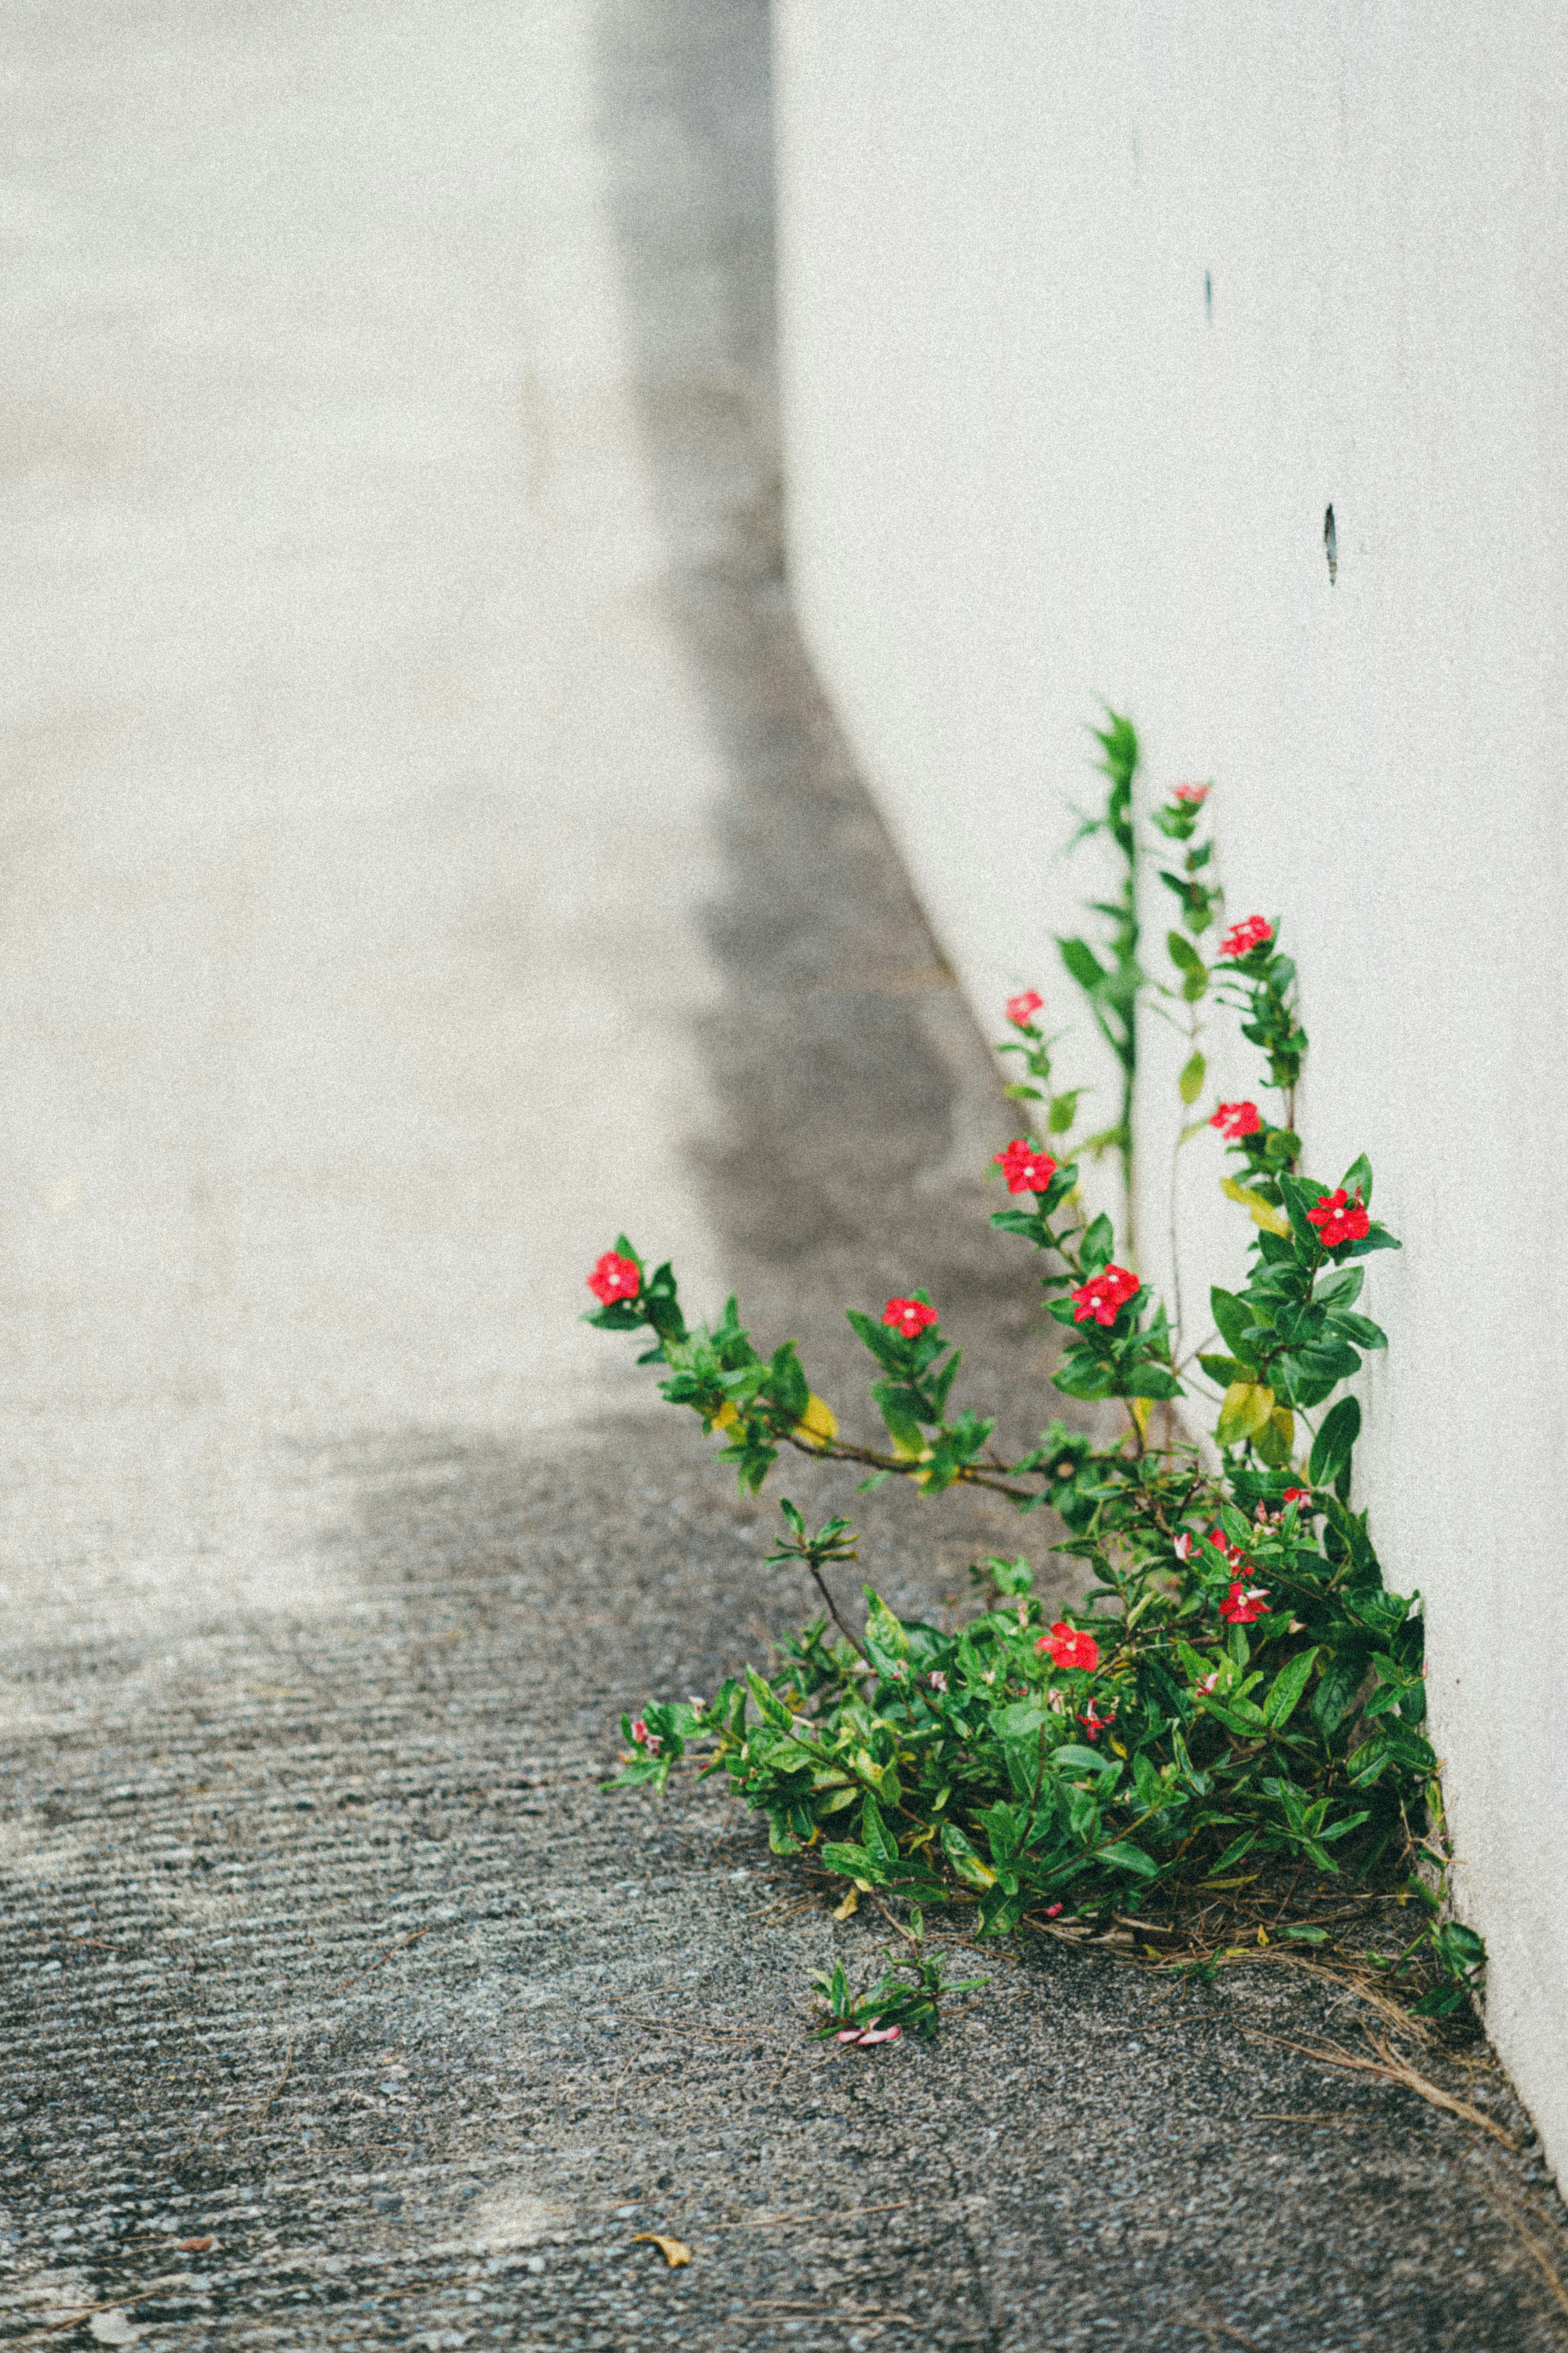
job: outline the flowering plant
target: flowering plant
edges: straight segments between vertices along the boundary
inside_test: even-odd
[[[1237,1011],[1283,1116],[1230,1101],[1183,1130],[1183,1144],[1213,1127],[1239,1170],[1220,1186],[1251,1222],[1247,1265],[1236,1288],[1211,1292],[1212,1335],[1184,1352],[1179,1323],[1117,1253],[1111,1218],[1084,1206],[1070,1140],[1080,1089],[1056,1091],[1037,990],[1013,997],[1006,1012],[1027,1075],[1008,1094],[1042,1104],[1046,1137],[1021,1134],[995,1156],[1014,1200],[991,1223],[1026,1244],[1063,1345],[1052,1382],[1068,1400],[1121,1405],[1126,1429],[1100,1444],[1056,1420],[1012,1462],[991,1447],[994,1419],[950,1402],[962,1356],[923,1289],[847,1317],[870,1356],[885,1443],[847,1440],[787,1341],[765,1356],[753,1345],[732,1298],[712,1328],[689,1329],[668,1264],[650,1273],[624,1235],[590,1277],[602,1328],[648,1332],[665,1398],[695,1410],[753,1493],[785,1449],[867,1467],[866,1488],[905,1476],[926,1496],[971,1482],[1058,1517],[1058,1550],[1082,1565],[1081,1603],[1046,1621],[1028,1560],[994,1557],[974,1572],[986,1604],[955,1630],[897,1618],[868,1587],[863,1629],[845,1620],[826,1572],[858,1556],[855,1533],[839,1518],[812,1535],[793,1504],[772,1562],[805,1567],[826,1612],[782,1643],[771,1673],[748,1667],[709,1700],[655,1704],[622,1723],[629,1746],[616,1786],[664,1785],[693,1750],[770,1821],[773,1851],[805,1857],[859,1897],[976,1904],[982,1934],[1037,1926],[1058,1935],[1160,1937],[1148,1950],[1215,1960],[1215,1917],[1269,1888],[1271,1934],[1315,1946],[1338,1938],[1369,1890],[1418,1899],[1422,1927],[1391,1969],[1408,1971],[1429,2014],[1458,2007],[1479,1976],[1481,1943],[1440,1905],[1446,1861],[1436,1759],[1426,1737],[1422,1628],[1415,1599],[1388,1591],[1351,1479],[1362,1408],[1345,1386],[1386,1337],[1359,1308],[1368,1258],[1400,1244],[1372,1215],[1373,1170],[1363,1156],[1331,1187],[1303,1173],[1294,1103],[1308,1045],[1275,921],[1255,914],[1225,928],[1211,962],[1197,944],[1224,913],[1211,842],[1197,839],[1208,787],[1175,787],[1152,820],[1183,859],[1162,874],[1179,904],[1166,983],[1139,965],[1134,730],[1114,713],[1100,740],[1111,785],[1102,827],[1129,863],[1126,890],[1106,906],[1115,955],[1103,965],[1083,940],[1063,943],[1063,961],[1118,1055],[1128,1085],[1119,1124],[1079,1149],[1113,1144],[1129,1169],[1139,1012],[1173,1018],[1191,1046],[1178,1085],[1189,1107],[1204,1089],[1203,1000]],[[1176,1419],[1207,1393],[1218,1409],[1209,1446]]]

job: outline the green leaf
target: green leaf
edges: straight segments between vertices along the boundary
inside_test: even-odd
[[[1063,962],[1069,975],[1083,990],[1093,996],[1101,987],[1110,976],[1082,938],[1058,941]]]
[[[1315,1181],[1283,1174],[1278,1181],[1295,1239],[1311,1258],[1317,1256],[1323,1246],[1307,1214],[1322,1196],[1325,1188]]]
[[[785,1341],[774,1353],[770,1368],[770,1390],[775,1404],[792,1423],[798,1423],[805,1415],[810,1401],[811,1392],[794,1343]]]
[[[1311,1676],[1319,1651],[1316,1645],[1289,1662],[1275,1679],[1262,1704],[1262,1712],[1266,1720],[1276,1728],[1282,1728],[1299,1702]]]
[[[910,1345],[889,1328],[883,1326],[870,1316],[857,1309],[847,1309],[847,1319],[869,1351],[890,1373],[902,1374],[908,1368]]]
[[[861,1818],[862,1842],[867,1852],[889,1873],[898,1864],[900,1858],[897,1841],[886,1828],[877,1800],[868,1794],[863,1805]]]
[[[1370,1204],[1373,1191],[1373,1173],[1370,1163],[1364,1154],[1355,1160],[1341,1180],[1342,1186],[1352,1196],[1359,1192],[1364,1204]]]
[[[1348,1465],[1361,1426],[1361,1406],[1354,1397],[1346,1397],[1330,1411],[1321,1425],[1310,1453],[1309,1471],[1310,1483],[1315,1486],[1331,1484]]]
[[[862,1847],[849,1842],[828,1841],[819,1850],[823,1862],[831,1872],[848,1876],[864,1884],[883,1884],[888,1875],[886,1869]]]
[[[959,1878],[972,1887],[983,1890],[991,1888],[996,1882],[996,1873],[982,1861],[969,1841],[954,1823],[945,1822],[941,1830],[941,1841],[943,1852]]]
[[[1097,1271],[1110,1262],[1114,1249],[1114,1233],[1110,1217],[1101,1213],[1089,1223],[1084,1233],[1080,1249],[1080,1260],[1087,1272]]]
[[[1202,957],[1180,931],[1173,930],[1168,933],[1168,950],[1173,961],[1185,973],[1194,975],[1203,974],[1206,981],[1206,967]]]
[[[765,1720],[777,1728],[787,1732],[792,1728],[793,1719],[790,1709],[784,1704],[752,1668],[747,1666],[745,1670],[746,1683],[752,1699]]]
[[[1246,1335],[1260,1320],[1259,1313],[1252,1303],[1215,1285],[1211,1290],[1211,1309],[1216,1327],[1232,1353],[1245,1366],[1255,1367],[1258,1362],[1256,1343],[1249,1341]]]
[[[910,1650],[910,1639],[903,1627],[877,1593],[869,1586],[862,1588],[868,1604],[865,1631],[868,1639],[893,1661],[907,1659]]]
[[[1369,1318],[1337,1308],[1330,1317],[1331,1328],[1362,1349],[1373,1351],[1385,1349],[1388,1345],[1386,1335],[1380,1327]]]
[[[1178,1082],[1179,1092],[1183,1102],[1189,1106],[1196,1101],[1203,1088],[1206,1072],[1206,1060],[1201,1050],[1194,1050],[1181,1072]]]
[[[1146,1880],[1153,1880],[1159,1876],[1159,1866],[1150,1856],[1130,1842],[1122,1841],[1100,1849],[1097,1859],[1102,1863],[1127,1870]]]

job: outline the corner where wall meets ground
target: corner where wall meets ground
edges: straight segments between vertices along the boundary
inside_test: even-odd
[[[1068,1009],[1055,947],[1084,885],[1054,857],[1087,776],[1084,726],[1102,694],[1138,722],[1150,790],[1208,776],[1230,910],[1278,917],[1298,962],[1312,1056],[1300,1114],[1310,1169],[1331,1178],[1364,1148],[1403,1255],[1379,1260],[1368,1297],[1393,1345],[1366,1385],[1359,1477],[1391,1582],[1426,1597],[1432,1721],[1458,1851],[1457,1901],[1490,1951],[1488,2026],[1560,2170],[1568,2159],[1568,1754],[1560,1662],[1568,1650],[1560,1465],[1568,1432],[1568,1262],[1557,1196],[1568,1118],[1554,1076],[1563,1029],[1568,438],[1561,428],[1568,321],[1559,292],[1568,166],[1568,17],[1536,0],[1504,17],[1385,7],[1092,11],[1006,0],[975,16],[923,0],[779,0],[775,11],[782,361],[793,585],[806,638],[987,1035],[1009,988],[1032,980]],[[1238,1264],[1242,1242],[1202,1139],[1182,1159],[1188,1296]],[[1177,1041],[1149,1039],[1141,1117],[1143,1232],[1163,1232]],[[1258,1092],[1249,1049],[1213,1071],[1220,1092]]]

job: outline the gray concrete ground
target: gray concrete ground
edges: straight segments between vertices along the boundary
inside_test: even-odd
[[[625,1347],[575,1325],[583,1268],[624,1219],[712,1297],[736,1281],[765,1333],[795,1332],[830,1396],[853,1394],[840,1304],[925,1277],[1026,1430],[1049,1404],[1019,1271],[968,1171],[1005,1130],[987,1065],[802,662],[779,571],[771,402],[764,12],[755,0],[326,0],[312,9],[167,0],[78,13],[3,0],[9,304],[4,494],[18,651],[4,702],[7,895],[0,944],[7,1761],[3,2342],[233,2347],[951,2348],[1537,2348],[1568,2341],[1558,2213],[1538,2168],[1405,2093],[1316,2065],[1284,2044],[1357,2030],[1342,1995],[1271,1965],[1188,1993],[1056,1946],[1015,1958],[934,2045],[841,2054],[803,2034],[809,1970],[876,1944],[862,1920],[837,1926],[710,1786],[660,1803],[597,1793],[626,1703],[707,1686],[807,1603],[759,1562],[773,1507],[738,1501],[690,1426],[648,1406]],[[868,1569],[898,1600],[933,1609],[1018,1525],[981,1503],[930,1514],[900,1494],[867,1504]],[[1522,2141],[1529,2127],[1479,2052],[1458,2075]],[[790,1491],[826,1506],[848,1482],[808,1471]],[[672,2272],[640,2231],[679,2235],[693,2261]]]

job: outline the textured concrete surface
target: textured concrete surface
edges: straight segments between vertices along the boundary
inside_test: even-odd
[[[0,947],[5,1203],[5,1950],[1,2342],[216,2347],[984,2348],[1537,2348],[1568,2340],[1538,2258],[1559,2224],[1538,2170],[1406,2094],[1315,2066],[1267,2037],[1356,2033],[1341,1997],[1272,1964],[1188,1995],[1056,1947],[1013,1961],[933,2047],[826,2053],[802,2032],[809,1969],[876,1950],[865,1922],[836,1926],[710,1787],[658,1803],[597,1794],[623,1704],[709,1685],[807,1601],[760,1566],[772,1505],[738,1502],[688,1425],[648,1410],[621,1347],[574,1325],[583,1266],[624,1218],[714,1297],[727,1278],[846,1402],[853,1363],[838,1308],[924,1276],[980,1359],[1010,1364],[1002,1409],[1020,1432],[1049,1409],[1027,1300],[971,1172],[1004,1130],[986,1061],[805,670],[778,573],[769,353],[765,15],[752,0],[251,10],[173,0],[92,20],[5,0],[11,283],[21,291],[5,527],[29,591],[6,706],[8,892]],[[897,1601],[935,1609],[1018,1524],[980,1504],[930,1517],[900,1494],[869,1507],[867,1566]],[[1479,2053],[1453,2074],[1522,2135],[1507,2087]],[[847,1482],[811,1472],[789,1490],[826,1507]],[[679,2235],[694,2260],[670,2272],[642,2230]]]

